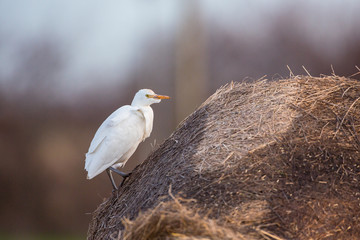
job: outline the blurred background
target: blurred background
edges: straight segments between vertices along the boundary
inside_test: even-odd
[[[180,0],[82,1],[58,0],[0,0],[0,226],[0,239],[22,239],[85,238],[91,214],[102,201],[111,194],[112,187],[105,173],[90,181],[86,180],[84,168],[84,156],[98,127],[109,114],[122,105],[130,103],[137,89],[150,88],[160,94],[170,95],[172,99],[152,106],[156,115],[152,136],[141,144],[133,158],[140,162],[165,139],[171,134],[178,124],[220,86],[232,81],[252,81],[267,75],[267,79],[279,79],[290,75],[288,65],[294,74],[306,74],[302,65],[314,76],[334,73],[349,77],[357,72],[360,65],[360,2],[356,0],[309,1],[263,0],[242,1]],[[126,172],[134,166],[126,166]]]

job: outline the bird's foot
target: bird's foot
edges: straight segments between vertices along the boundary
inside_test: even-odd
[[[119,192],[117,187],[112,189],[112,194],[114,195],[115,193],[117,198],[119,196]]]
[[[127,173],[124,177],[123,175],[123,179],[120,185],[119,184],[119,188],[122,187],[125,181],[128,177],[131,177],[129,176],[133,173],[131,172],[129,173]]]

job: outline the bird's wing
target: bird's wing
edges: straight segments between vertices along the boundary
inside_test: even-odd
[[[105,139],[108,131],[113,127],[125,120],[128,119],[130,114],[131,114],[131,110],[137,110],[132,107],[128,105],[126,105],[122,107],[113,112],[101,125],[95,134],[95,135],[91,143],[87,154],[93,153],[98,147]]]
[[[124,106],[116,111],[107,118],[98,130],[90,146],[89,151],[86,155],[86,159],[85,168],[88,172],[88,178],[91,178],[97,175],[115,163],[122,157],[124,162],[130,157],[137,147],[141,140],[144,133],[145,125],[145,121],[143,116],[136,107],[128,106]]]

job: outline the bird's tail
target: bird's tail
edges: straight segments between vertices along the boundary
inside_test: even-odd
[[[85,165],[84,169],[86,170],[88,174],[87,175],[87,179],[92,179],[94,177],[93,174],[90,173],[93,171],[90,171],[91,162],[93,162],[92,159],[91,154],[87,153],[86,154]]]

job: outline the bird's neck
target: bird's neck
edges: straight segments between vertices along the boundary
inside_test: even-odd
[[[145,134],[144,138],[145,138],[149,137],[153,127],[153,120],[154,116],[152,108],[149,106],[142,106],[137,108],[139,108],[139,111],[141,111],[145,119]]]

